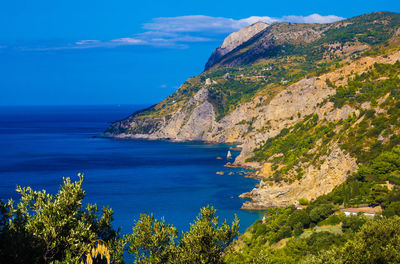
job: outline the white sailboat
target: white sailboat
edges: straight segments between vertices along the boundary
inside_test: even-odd
[[[232,159],[232,156],[230,150],[228,150],[227,157],[228,160]]]

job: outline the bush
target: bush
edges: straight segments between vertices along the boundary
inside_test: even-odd
[[[267,231],[266,227],[267,226],[260,221],[258,221],[254,224],[253,225],[253,233],[257,236],[259,236],[263,234]]]
[[[333,215],[324,220],[318,223],[319,226],[326,225],[338,225],[341,221],[341,220],[338,215]]]
[[[302,227],[308,227],[308,226],[310,222],[310,218],[306,211],[304,210],[295,210],[290,216],[288,220],[288,225],[294,228],[296,224],[300,223]]]
[[[299,236],[303,233],[304,229],[302,223],[299,222],[295,224],[293,228],[293,231],[295,236]]]
[[[330,204],[321,204],[311,210],[309,215],[310,215],[311,222],[312,221],[316,223],[317,223],[323,220],[333,213],[333,206]]]
[[[290,227],[285,225],[280,228],[276,234],[275,239],[274,239],[270,242],[274,243],[278,242],[282,239],[286,238],[291,237],[292,234],[291,229]]]
[[[400,216],[400,201],[395,201],[397,202],[393,202],[383,210],[382,215],[387,217],[391,217],[396,215],[399,216]]]
[[[347,217],[342,220],[342,228],[343,232],[347,232],[350,231],[355,232],[359,231],[362,225],[367,221],[365,217],[363,216],[352,215]]]
[[[86,255],[99,241],[103,241],[103,252],[107,251],[109,259],[111,254],[113,263],[118,263],[122,261],[122,248],[119,233],[112,228],[113,212],[110,208],[105,208],[100,212],[97,206],[89,204],[84,208],[81,204],[86,192],[82,189],[83,175],[79,175],[79,181],[73,182],[68,178],[63,178],[63,184],[57,194],[53,195],[49,194],[44,191],[34,191],[31,187],[22,188],[18,185],[17,192],[22,196],[16,207],[11,199],[8,204],[1,204],[3,217],[0,226],[0,259],[2,263],[75,263],[80,262],[80,256]]]
[[[327,263],[343,264],[346,263],[400,263],[400,217],[395,217],[393,218],[385,218],[366,222],[359,232],[342,247],[336,247],[331,250],[321,252],[317,255],[311,256],[302,263],[318,264]]]
[[[308,205],[310,203],[308,199],[304,198],[300,198],[299,200],[299,204],[302,205]]]

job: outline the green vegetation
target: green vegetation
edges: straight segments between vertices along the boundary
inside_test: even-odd
[[[347,87],[338,87],[338,93],[330,99],[338,106],[348,104],[356,108],[360,109],[360,117],[350,117],[342,123],[342,127],[340,131],[341,137],[342,147],[357,158],[359,163],[365,163],[378,156],[382,151],[389,150],[394,146],[400,143],[400,139],[396,132],[396,128],[400,127],[400,114],[399,110],[400,102],[400,81],[399,77],[400,69],[400,61],[393,64],[375,64],[374,67],[367,72],[359,76],[354,76]],[[371,109],[362,109],[361,104],[367,102],[371,105]],[[373,108],[377,107],[381,109],[378,114]],[[378,140],[380,137],[389,139],[386,141]]]
[[[385,151],[391,150],[395,146],[400,144],[400,138],[398,134],[398,128],[400,128],[400,77],[400,61],[393,64],[380,64],[376,63],[366,72],[360,75],[354,75],[349,80],[347,85],[338,87],[328,80],[330,86],[336,87],[337,93],[328,100],[334,103],[335,109],[348,105],[359,111],[357,116],[356,111],[346,119],[333,122],[329,122],[325,119],[321,120],[317,114],[306,116],[299,122],[293,126],[281,130],[280,134],[261,143],[259,147],[254,150],[254,155],[246,161],[272,162],[274,171],[271,181],[282,181],[291,182],[302,177],[303,173],[298,164],[311,164],[315,167],[321,163],[320,158],[328,153],[329,146],[338,142],[341,148],[350,153],[361,164],[366,164]],[[381,109],[378,113],[373,109],[377,107]],[[396,181],[396,177],[391,177],[391,181]],[[366,107],[361,106],[366,103]]]
[[[364,102],[370,101],[373,105],[377,104],[377,99],[389,93],[398,100],[399,93],[399,86],[400,60],[393,64],[381,64],[375,63],[373,67],[369,71],[359,75],[354,75],[352,79],[350,79],[345,87],[341,86],[337,87],[336,95],[331,98],[331,101],[334,102],[335,106],[340,108],[345,104],[354,105],[358,105]]]
[[[368,165],[364,165],[359,168],[358,172],[351,177],[343,184],[335,188],[331,193],[319,197],[315,202],[327,203],[328,202],[338,205],[343,204],[346,206],[357,206],[360,204],[368,204],[372,206],[380,205],[384,208],[388,207],[391,203],[400,201],[400,189],[398,180],[400,169],[400,146],[397,146],[390,151],[382,152],[379,156],[372,160]],[[392,211],[391,215],[397,212],[393,204],[389,210]],[[386,182],[392,183],[392,190],[388,189]]]
[[[262,82],[258,82],[249,80],[241,80],[229,79],[225,81],[215,85],[209,89],[209,101],[213,104],[218,120],[225,116],[229,112],[234,109],[239,103],[249,101],[253,97],[256,92],[265,87],[266,83],[261,81]]]
[[[181,233],[177,242],[176,240],[178,233],[177,229],[170,225],[165,224],[164,220],[159,221],[148,215],[141,215],[140,220],[135,222],[132,233],[126,236],[129,248],[128,252],[134,254],[136,263],[216,263],[214,264],[223,263],[222,254],[227,245],[229,245],[236,236],[238,232],[239,221],[237,217],[230,227],[225,221],[219,226],[218,223],[218,217],[215,216],[216,210],[212,207],[205,207],[201,209],[199,216],[191,226],[189,231]]]
[[[335,42],[333,41],[342,42],[357,41],[368,44],[375,45],[387,41],[393,34],[397,26],[400,22],[400,15],[396,13],[384,12],[377,12],[363,15],[349,19],[348,24],[344,27],[331,28],[325,33],[325,37],[321,39],[321,42]],[[342,22],[337,22],[338,24]]]
[[[101,215],[96,205],[88,204],[85,209],[82,204],[85,193],[82,188],[83,176],[79,180],[72,183],[69,178],[64,178],[64,183],[56,195],[51,195],[43,191],[34,191],[29,187],[25,188],[17,187],[17,191],[21,196],[20,201],[17,205],[11,200],[5,204],[1,204],[0,239],[0,259],[6,263],[76,263],[90,252],[99,243],[105,243],[113,263],[122,263],[122,249],[124,244],[119,235],[118,230],[114,230],[111,225],[113,212],[110,208],[103,208]]]
[[[312,255],[305,258],[302,263],[309,263],[314,264],[321,263],[332,263],[336,264],[343,263],[400,263],[400,257],[399,251],[400,247],[400,217],[395,217],[390,219],[379,219],[375,221],[369,221],[364,224],[358,232],[343,245],[334,245],[331,249],[322,251],[317,254]]]
[[[0,259],[8,263],[124,263],[123,253],[132,254],[134,263],[202,263],[206,264],[223,263],[396,263],[400,261],[400,256],[397,252],[400,248],[400,193],[397,187],[389,191],[381,203],[384,208],[383,217],[368,218],[361,215],[346,216],[337,210],[339,206],[333,198],[338,194],[334,192],[310,202],[306,209],[300,210],[292,206],[284,208],[272,208],[267,210],[262,221],[258,219],[238,240],[232,241],[238,234],[238,218],[230,226],[225,222],[219,223],[214,207],[205,207],[200,210],[200,214],[187,232],[179,232],[175,227],[155,218],[151,215],[142,214],[139,220],[135,221],[131,233],[124,236],[112,228],[112,209],[104,208],[100,214],[96,205],[81,206],[85,193],[82,188],[83,176],[78,181],[72,182],[67,177],[57,194],[51,195],[43,191],[34,191],[29,187],[16,189],[21,195],[20,203],[11,202],[1,204],[0,233]],[[398,157],[393,155],[400,155],[400,147],[396,147],[390,152],[378,156],[366,169],[376,177],[364,179],[386,179],[399,170]],[[360,179],[361,168],[356,177],[348,180],[347,185]]]
[[[272,208],[267,210],[263,219],[256,222],[237,240],[232,243],[238,232],[238,218],[230,226],[225,222],[219,224],[215,209],[211,207],[202,208],[198,217],[187,232],[180,232],[173,226],[156,219],[151,215],[144,214],[135,222],[131,233],[124,236],[112,228],[112,209],[104,208],[100,213],[96,205],[81,206],[85,194],[82,188],[83,176],[76,182],[72,182],[67,177],[56,196],[48,194],[44,191],[35,191],[30,188],[16,188],[21,195],[20,202],[16,204],[12,201],[1,205],[0,238],[0,258],[10,263],[74,263],[78,262],[91,263],[92,259],[97,263],[124,263],[122,254],[126,252],[133,255],[135,263],[382,263],[396,263],[399,259],[397,252],[400,248],[400,189],[398,177],[400,170],[400,146],[396,146],[388,151],[384,151],[363,166],[343,184],[335,188],[331,193],[319,197],[313,201],[301,200],[307,207],[301,211],[293,206],[283,208]],[[352,206],[356,207],[361,204],[380,205],[383,209],[382,217],[378,216],[374,219],[359,215],[345,216],[338,208]],[[366,262],[364,254],[373,254],[368,258],[373,262]],[[304,124],[312,120],[311,115]],[[334,256],[336,262],[330,262]]]
[[[340,68],[345,63],[343,59],[347,57],[356,58],[361,56],[363,51],[366,55],[371,55],[383,45],[388,49],[391,39],[395,32],[396,27],[400,24],[400,14],[385,12],[377,12],[349,19],[345,25],[341,21],[333,24],[337,26],[329,26],[323,29],[324,26],[308,25],[298,25],[285,23],[273,25],[269,31],[276,33],[296,31],[300,28],[318,30],[324,30],[323,37],[311,43],[287,43],[274,45],[261,52],[254,52],[253,49],[266,49],[257,47],[263,43],[262,39],[254,39],[221,61],[220,65],[235,65],[235,67],[214,67],[204,74],[204,78],[211,78],[218,81],[218,87],[213,87],[213,104],[217,112],[217,118],[220,119],[235,108],[241,103],[248,101],[258,93],[266,93],[272,96],[276,94],[276,90],[272,90],[268,84],[280,84],[284,86],[297,81],[306,76],[319,76],[324,73]],[[368,45],[360,50],[347,53],[345,47],[360,46]],[[224,82],[225,73],[236,81]]]
[[[319,121],[318,114],[314,114],[305,117],[302,121],[290,128],[281,130],[280,134],[275,137],[269,139],[254,151],[254,156],[245,161],[267,161],[272,162],[276,165],[283,165],[283,167],[275,171],[272,180],[277,181],[285,180],[286,181],[293,181],[293,179],[285,177],[292,168],[301,161],[303,163],[317,158],[309,152],[314,148],[317,141],[321,140],[320,144],[325,144],[336,134],[333,132],[334,124],[328,124],[324,121]],[[301,178],[302,173],[298,169],[297,174],[298,178]],[[327,149],[321,149],[319,152],[320,155],[324,153]]]
[[[400,249],[400,189],[400,182],[398,178],[400,174],[400,144],[387,151],[381,151],[380,154],[360,167],[357,173],[348,178],[346,182],[336,188],[329,194],[323,195],[308,203],[307,209],[297,210],[292,206],[285,208],[275,208],[267,210],[263,222],[258,221],[252,225],[240,239],[231,246],[229,252],[225,258],[228,263],[397,263],[400,259],[396,252]],[[382,216],[377,215],[374,219],[359,215],[346,216],[338,208],[349,207],[357,207],[361,205],[381,206],[383,210]],[[302,199],[303,205],[309,202]],[[380,252],[381,247],[385,248]]]
[[[187,232],[178,233],[177,229],[171,225],[165,224],[164,220],[159,221],[151,215],[142,214],[133,227],[132,233],[122,237],[118,230],[112,229],[113,211],[108,208],[103,208],[101,214],[96,205],[89,204],[83,207],[83,200],[85,193],[82,188],[83,176],[79,175],[79,181],[73,182],[67,177],[56,196],[49,194],[44,191],[34,191],[30,187],[22,188],[18,186],[17,190],[21,197],[17,204],[11,200],[6,203],[0,203],[0,259],[2,263],[124,263],[123,253],[127,252],[134,256],[134,263],[223,263],[222,253],[237,235],[240,220],[236,217],[231,226],[225,222],[219,223],[215,208],[207,206],[201,209],[200,214]]]
[[[283,208],[271,208],[266,211],[263,219],[255,222],[246,232],[233,242],[238,233],[239,220],[235,218],[231,225],[219,222],[214,207],[204,207],[188,232],[180,232],[173,226],[146,214],[141,215],[132,228],[132,233],[123,236],[112,227],[113,211],[109,208],[98,209],[95,204],[83,206],[84,192],[82,188],[83,177],[73,183],[67,177],[56,195],[21,187],[16,188],[22,198],[17,202],[0,203],[0,260],[9,263],[124,263],[123,252],[132,255],[134,263],[293,263],[400,263],[400,61],[393,64],[376,63],[363,73],[339,77],[340,82],[327,79],[326,84],[337,92],[319,105],[333,104],[333,111],[347,106],[352,108],[348,117],[337,121],[328,121],[329,112],[309,115],[297,114],[299,122],[288,128],[282,129],[278,135],[261,143],[247,161],[270,162],[273,173],[269,180],[275,182],[300,180],[304,174],[303,168],[311,165],[317,169],[325,159],[333,146],[337,146],[356,159],[360,168],[354,173],[348,172],[346,181],[327,194],[310,201],[303,198],[298,201],[305,209],[296,209],[293,205]],[[258,104],[265,104],[286,87],[302,78],[318,76],[342,67],[347,60],[364,56],[387,55],[390,50],[399,49],[399,39],[392,36],[400,24],[400,14],[378,12],[327,25],[298,25],[287,23],[273,25],[268,30],[289,33],[299,28],[324,32],[319,39],[310,43],[298,40],[286,43],[277,43],[266,49],[257,49],[261,36],[253,39],[224,58],[220,65],[186,81],[177,91],[159,104],[137,113],[129,118],[143,121],[139,127],[122,126],[113,128],[112,132],[147,133],[157,126],[157,120],[170,118],[172,113],[184,106],[189,113],[194,107],[185,105],[210,77],[212,83],[208,86],[209,96],[218,121],[242,104],[261,94],[264,100]],[[380,207],[384,210],[373,218],[360,215],[346,216],[340,209],[361,206]],[[238,122],[252,128],[254,120]]]
[[[287,86],[300,80],[310,73],[318,70],[320,66],[309,62],[302,56],[293,55],[289,57],[285,54],[257,62],[256,64],[248,65],[242,65],[239,67],[219,68],[213,69],[207,72],[203,73],[204,79],[210,78],[218,83],[212,85],[209,89],[210,93],[209,100],[213,105],[216,112],[216,117],[218,121],[233,110],[240,104],[249,101],[257,95],[263,95],[270,99]]]
[[[335,82],[327,81],[328,86],[335,88],[338,92],[328,100],[333,103],[335,109],[348,105],[356,110],[344,120],[329,122],[316,114],[306,116],[297,124],[281,131],[279,135],[264,142],[254,152],[254,156],[246,161],[271,162],[274,172],[270,180],[291,182],[302,177],[301,166],[318,166],[332,144],[337,144],[355,158],[360,165],[359,170],[348,177],[347,181],[334,189],[331,193],[321,196],[310,202],[303,199],[300,204],[309,204],[306,210],[296,210],[292,207],[269,209],[265,215],[264,222],[258,221],[230,247],[225,259],[229,263],[396,263],[400,261],[398,256],[400,231],[397,226],[400,222],[400,141],[398,133],[400,126],[400,78],[400,61],[393,64],[375,63],[368,71],[360,75],[351,73],[346,85],[337,86]],[[337,209],[344,207],[357,207],[363,205],[382,206],[384,218],[372,220],[362,216],[346,216]],[[373,37],[379,42],[383,39],[377,34],[368,40],[368,44],[374,44]],[[385,247],[384,251],[374,254],[380,246]],[[382,241],[376,239],[382,236]]]

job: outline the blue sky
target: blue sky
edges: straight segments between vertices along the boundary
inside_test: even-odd
[[[86,104],[150,104],[155,103],[172,93],[189,77],[199,74],[212,51],[220,44],[226,35],[258,20],[268,22],[281,21],[325,23],[374,11],[385,11],[400,12],[400,2],[392,0],[372,1],[236,1],[171,1],[83,0],[21,0],[17,1],[0,1],[0,88],[2,92],[0,98],[0,105],[51,105]]]

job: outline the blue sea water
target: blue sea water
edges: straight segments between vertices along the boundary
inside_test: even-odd
[[[239,194],[251,190],[257,181],[239,175],[240,169],[229,169],[224,167],[225,159],[220,160],[215,157],[225,157],[230,146],[222,144],[186,143],[176,143],[165,141],[122,140],[94,137],[104,131],[112,121],[121,119],[144,106],[126,105],[122,106],[6,106],[0,107],[0,199],[5,200],[12,198],[17,200],[16,185],[30,186],[36,189],[45,189],[51,193],[55,193],[62,182],[62,177],[71,177],[77,179],[77,173],[84,173],[84,188],[86,192],[85,203],[96,203],[101,206],[109,205],[114,211],[114,227],[121,227],[123,233],[129,233],[134,221],[142,212],[152,213],[158,218],[164,217],[167,223],[171,223],[182,230],[188,230],[190,222],[194,221],[201,207],[209,204],[215,207],[220,218],[231,221],[236,213],[241,220],[241,233],[261,216],[257,213],[239,210],[243,200],[238,198]],[[217,175],[216,171],[224,171],[225,175]],[[234,171],[233,175],[227,174]]]

